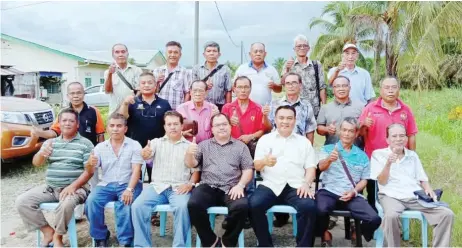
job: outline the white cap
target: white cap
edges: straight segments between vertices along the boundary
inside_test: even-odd
[[[348,44],[345,44],[342,51],[344,51],[350,48],[353,48],[358,51],[358,49],[356,45],[351,43],[346,43]]]

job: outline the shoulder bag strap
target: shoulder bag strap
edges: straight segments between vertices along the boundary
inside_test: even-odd
[[[313,65],[315,73],[316,86],[318,98],[319,104],[320,107],[321,105],[320,88],[319,75],[319,66],[317,62],[318,61],[313,61]]]
[[[340,153],[339,151],[338,155],[339,153],[339,159],[346,174],[348,178],[353,186],[354,189],[356,186],[356,184],[355,184],[353,179],[349,171],[345,161],[343,157]]]
[[[132,84],[130,84],[120,71],[117,70],[116,73],[120,79],[124,82],[127,87],[134,92],[135,96],[137,94],[137,90],[135,89],[134,88]]]
[[[172,72],[170,72],[167,77],[161,85],[158,91],[158,93],[163,89],[174,73],[174,71]]]
[[[223,64],[218,65],[215,69],[214,69],[203,79],[201,80],[205,82],[211,77],[225,65]]]

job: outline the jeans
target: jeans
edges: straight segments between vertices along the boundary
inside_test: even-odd
[[[187,205],[191,193],[179,195],[175,193],[170,187],[159,194],[155,191],[153,186],[146,187],[141,194],[133,204],[132,208],[133,224],[135,232],[134,241],[134,247],[152,247],[151,230],[151,218],[152,210],[156,205],[165,204],[170,204],[173,209],[174,207],[174,230],[173,247],[185,247],[190,229],[190,220]]]
[[[90,194],[85,204],[85,208],[90,227],[90,234],[93,239],[98,240],[105,240],[108,230],[105,224],[104,213],[104,207],[108,202],[115,201],[114,205],[115,209],[117,238],[120,245],[132,244],[134,234],[131,215],[131,205],[125,205],[122,201],[122,195],[128,186],[128,184],[109,183],[107,186],[96,186]],[[133,200],[135,200],[142,190],[142,185],[139,181],[134,190]]]

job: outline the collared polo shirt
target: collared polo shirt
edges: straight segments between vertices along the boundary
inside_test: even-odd
[[[252,90],[249,97],[252,100],[262,106],[271,102],[272,99],[271,90],[268,86],[268,83],[272,80],[276,84],[280,85],[280,78],[278,73],[276,69],[272,66],[265,63],[262,69],[256,70],[252,62],[243,64],[236,70],[235,75],[235,79],[239,76],[247,76],[251,80],[252,84]]]
[[[343,104],[334,99],[333,101],[327,104],[322,106],[317,119],[317,124],[320,125],[327,126],[335,122],[337,129],[339,128],[343,119],[347,117],[352,117],[358,120],[358,121],[364,107],[361,102],[349,99],[349,101]],[[338,135],[334,135],[326,134],[326,139],[324,145],[333,144],[337,143],[339,139]]]
[[[316,168],[316,157],[315,152],[311,144],[306,137],[293,133],[288,137],[286,138],[280,135],[277,130],[262,136],[257,144],[254,161],[260,160],[270,153],[277,158],[277,162],[273,167],[265,166],[261,172],[263,180],[261,184],[271,189],[276,196],[279,196],[287,184],[293,188],[297,188],[301,187],[305,179],[305,169],[312,168]]]
[[[195,171],[199,171],[199,168],[190,168],[186,166],[184,158],[190,143],[183,136],[178,142],[173,142],[166,136],[151,140],[151,148],[153,152],[154,159],[151,179],[152,179],[151,185],[154,187],[155,191],[159,194],[171,187],[174,191],[180,186],[189,182],[191,176]]]
[[[272,101],[270,110],[269,119],[273,126],[273,132],[276,128],[275,119],[275,112],[279,106],[293,106],[296,110],[296,126],[293,131],[293,132],[304,136],[308,133],[316,131],[317,125],[313,109],[309,101],[299,98],[295,103],[290,103],[287,99],[285,95],[283,98]]]
[[[109,107],[109,112],[110,114],[117,110],[122,102],[126,99],[125,98],[133,93],[116,73],[112,73],[112,85],[113,91],[109,94],[110,98]],[[136,89],[139,84],[139,78],[142,73],[141,69],[135,65],[127,64],[127,66],[124,70],[117,66],[117,70],[119,70],[128,82]],[[108,68],[104,73],[104,77],[107,81],[109,74]]]
[[[203,141],[212,137],[211,124],[210,119],[211,119],[213,107],[214,105],[206,101],[204,101],[202,108],[198,110],[195,106],[193,101],[188,101],[178,106],[176,110],[186,119],[192,120],[196,120],[198,123],[198,133],[196,136],[196,142],[199,143]]]
[[[129,105],[128,110],[129,115],[128,122],[128,130],[126,136],[127,136],[139,142],[142,147],[146,146],[148,140],[155,138],[159,138],[165,135],[164,124],[163,118],[166,111],[172,110],[168,101],[156,96],[156,99],[150,104],[143,100],[141,95],[135,98],[135,103]]]
[[[368,157],[361,149],[354,145],[349,152],[345,151],[340,142],[336,142],[338,143],[323,146],[320,151],[319,157],[319,161],[328,158],[336,146],[339,153],[340,153],[344,160],[355,184],[359,183],[362,180],[370,178],[370,166]],[[323,171],[322,182],[322,187],[327,190],[339,196],[342,196],[344,192],[352,191],[354,187],[350,181],[339,159],[335,160],[327,170]]]
[[[165,75],[166,80],[170,72],[173,72],[173,74],[167,83],[163,88],[158,94],[161,98],[165,99],[169,102],[172,109],[176,109],[178,105],[179,105],[185,102],[185,96],[190,90],[190,86],[192,82],[191,71],[179,65],[171,71],[168,71],[167,66],[168,65],[164,65],[154,69],[153,73],[156,79],[158,78],[161,72]],[[160,85],[157,87],[161,87]]]
[[[103,142],[97,145],[94,150],[94,155],[98,157],[98,164],[97,166],[102,168],[102,180],[98,184],[98,186],[106,186],[107,184],[116,182],[120,185],[129,183],[132,173],[132,169],[134,165],[141,165],[144,161],[141,155],[141,145],[136,141],[128,137],[125,137],[117,155],[115,153],[110,139]]]
[[[415,135],[418,131],[414,116],[410,108],[400,100],[397,100],[398,106],[393,112],[388,111],[387,109],[383,107],[382,98],[379,98],[374,102],[367,105],[364,109],[360,117],[360,122],[363,123],[370,113],[370,116],[373,120],[373,125],[368,129],[368,133],[365,139],[365,151],[369,158],[374,150],[384,148],[388,146],[386,139],[386,128],[390,125],[396,123],[402,124],[406,128],[407,136]]]
[[[196,158],[199,163],[199,169],[202,171],[200,184],[201,183],[207,184],[212,187],[218,188],[226,193],[233,187],[239,183],[243,170],[249,170],[254,168],[252,159],[248,147],[242,142],[231,137],[227,143],[222,145],[217,142],[214,137],[202,142],[198,146],[198,151],[196,154]]]
[[[104,122],[99,111],[96,107],[89,106],[83,101],[83,107],[79,114],[79,134],[88,139],[95,145],[97,144],[97,136],[105,132]],[[57,118],[51,127],[58,137],[61,133],[60,126]],[[70,104],[70,109],[73,106]]]
[[[376,95],[372,85],[371,77],[368,71],[360,67],[356,66],[352,71],[351,71],[346,68],[340,71],[338,75],[344,76],[349,78],[351,87],[349,95],[351,99],[359,101],[365,106],[368,100],[375,97]],[[328,78],[331,78],[337,68],[338,67],[334,67],[329,70],[328,74]]]
[[[379,192],[391,197],[402,200],[403,199],[416,198],[413,192],[422,189],[421,185],[421,181],[428,181],[428,178],[424,170],[418,155],[413,151],[405,149],[405,156],[400,160],[391,164],[389,179],[385,185],[378,184]],[[383,170],[390,154],[392,153],[391,149],[389,147],[375,150],[372,154],[371,161],[371,179],[377,180],[377,178]]]
[[[229,68],[227,65],[223,65],[223,67],[219,70],[210,78],[213,84],[212,89],[208,90],[208,95],[207,93],[206,101],[210,102],[214,104],[218,104],[222,105],[225,104],[225,97],[226,93],[232,90],[233,84],[231,80],[231,73]],[[207,69],[206,62],[203,64],[194,66],[192,70],[192,81],[201,80],[210,74],[219,64],[217,63],[215,67],[211,69]]]
[[[242,135],[246,135],[253,134],[261,130],[264,130],[263,121],[263,115],[261,106],[260,106],[251,100],[249,100],[248,106],[245,112],[243,114],[238,103],[238,100],[236,100],[231,103],[228,103],[223,106],[222,113],[231,118],[233,114],[234,110],[236,110],[236,113],[239,119],[239,126],[232,126],[231,136],[237,139]]]
[[[51,156],[48,157],[47,162],[48,166],[46,172],[46,185],[56,188],[62,188],[66,187],[75,181],[84,171],[84,166],[87,161],[94,146],[89,140],[83,137],[78,132],[73,139],[69,141],[65,141],[61,135],[55,138],[46,140],[40,150],[44,150],[51,141],[52,147],[52,151]]]

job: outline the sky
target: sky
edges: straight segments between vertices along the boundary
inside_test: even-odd
[[[16,37],[27,40],[44,41],[48,43],[70,46],[83,50],[96,51],[105,50],[109,52],[114,43],[125,43],[129,49],[144,50],[158,49],[164,51],[165,43],[171,40],[179,41],[183,47],[183,54],[180,64],[190,67],[194,62],[194,2],[119,2],[109,1],[105,2],[91,1],[47,2],[1,1],[1,32]],[[294,55],[293,48],[293,38],[299,34],[305,34],[312,46],[322,30],[318,28],[310,29],[308,23],[314,17],[319,17],[326,2],[231,2],[217,1],[223,19],[232,39],[239,47],[233,45],[224,29],[214,2],[207,1],[199,3],[199,61],[203,62],[203,44],[208,41],[217,41],[221,47],[221,62],[231,61],[240,64],[240,42],[244,43],[244,62],[248,61],[250,44],[257,41],[265,43],[267,54],[266,61],[272,63],[276,57],[287,58]],[[17,7],[23,5],[29,6]]]

